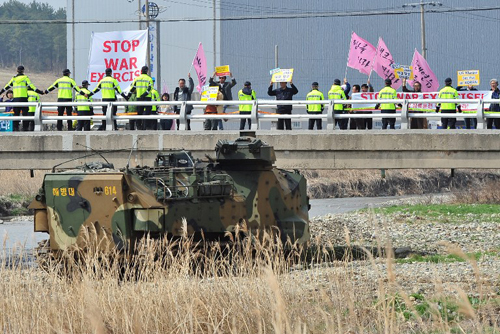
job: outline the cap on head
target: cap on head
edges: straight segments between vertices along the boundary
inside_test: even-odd
[[[68,69],[64,69],[62,73],[64,74],[62,75],[67,75],[71,74],[71,71]]]
[[[83,80],[82,82],[82,86],[88,86],[89,84],[90,83],[86,80]]]
[[[334,82],[335,85],[340,85],[341,83],[340,79],[335,79]]]
[[[21,73],[24,72],[25,69],[23,65],[21,65],[17,67],[17,72]]]
[[[445,84],[451,84],[452,83],[452,79],[448,77],[448,78],[445,79]]]
[[[106,68],[105,73],[107,75],[111,75],[112,73],[112,69],[110,68]]]
[[[251,86],[251,82],[247,81],[244,83],[244,86]]]
[[[143,74],[147,74],[149,69],[148,66],[143,66],[141,69],[141,73]]]
[[[385,84],[386,85],[392,85],[392,80],[390,79],[386,79],[384,80]]]
[[[313,81],[312,86],[319,86],[319,83],[318,82],[314,82]]]

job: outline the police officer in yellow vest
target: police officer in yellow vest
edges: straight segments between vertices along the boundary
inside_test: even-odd
[[[319,86],[318,82],[313,82],[311,91],[306,95],[306,100],[317,101],[324,100],[324,94],[319,90]],[[311,115],[317,115],[322,114],[324,108],[324,104],[311,104],[307,106],[307,113]],[[322,130],[322,121],[321,117],[316,119],[309,119],[308,126],[308,130],[313,130],[315,123],[317,130]]]
[[[128,98],[122,91],[117,80],[112,76],[112,69],[108,67],[105,71],[106,76],[102,79],[99,82],[92,92],[91,95],[95,94],[102,90],[102,102],[112,102],[116,101],[116,91],[124,98],[128,101]],[[103,121],[101,125],[98,130],[102,131],[106,129],[106,121]],[[115,116],[117,112],[117,106],[113,105],[112,110],[113,116]],[[102,109],[105,116],[107,112],[107,106],[103,106]],[[117,124],[115,120],[113,129],[116,130],[117,128]]]
[[[92,97],[92,93],[88,89],[89,83],[86,79],[82,82],[81,91],[86,95],[76,94],[76,102],[91,102],[93,101]],[[77,106],[77,116],[89,116],[94,115],[93,107],[89,106]],[[91,121],[89,120],[78,120],[77,124],[76,131],[90,131]],[[84,96],[87,95],[87,97]]]
[[[153,87],[151,91],[151,100],[154,101],[160,101],[160,97],[158,91]],[[148,128],[153,130],[157,130],[158,128],[158,121],[156,120],[151,120],[150,119]],[[151,114],[153,115],[157,115],[158,114],[157,109],[157,105],[153,105]],[[155,83],[155,78],[152,78],[153,82],[153,86]]]
[[[256,100],[256,95],[255,91],[251,89],[251,84],[248,80],[244,84],[244,88],[239,91],[238,94],[238,99],[241,101],[247,101]],[[251,114],[252,109],[252,105],[239,105],[239,113],[242,115],[247,115]],[[252,128],[251,127],[251,120],[249,119],[241,119],[240,122],[240,130],[244,130],[246,120],[247,122],[248,120],[248,129]]]
[[[44,93],[47,94],[57,88],[58,88],[58,102],[73,102],[73,89],[78,93],[81,91],[74,80],[68,76],[71,74],[70,69],[63,69],[63,76],[55,81]],[[66,116],[72,116],[72,106],[59,106],[57,110],[58,110],[58,116],[63,116],[66,109]],[[62,120],[57,120],[57,130],[62,132]],[[68,131],[72,131],[73,129],[71,120],[67,120],[68,127]]]
[[[452,87],[452,78],[445,78],[445,87],[440,90],[438,97],[440,99],[458,99],[458,93],[456,89]],[[458,111],[462,113],[461,106],[454,103],[438,103],[436,107],[436,112],[451,113],[455,113],[458,108]],[[456,118],[442,118],[442,128],[445,129],[449,128],[452,129],[456,129]]]
[[[40,97],[38,93],[30,88],[28,90],[28,102],[40,102]],[[23,121],[23,131],[34,131],[34,121]],[[29,106],[29,111],[28,109],[29,116],[34,116],[36,110],[36,106]],[[24,124],[27,123],[26,125]]]
[[[31,82],[28,76],[24,75],[25,68],[21,64],[17,69],[17,74],[8,82],[4,88],[0,90],[0,95],[5,91],[12,87],[13,93],[13,98],[12,102],[28,102],[28,88],[38,93],[43,94],[43,92],[36,88]],[[29,116],[29,107],[21,107],[13,106],[14,116],[21,116],[21,112],[23,116]],[[19,131],[19,121],[13,121],[13,131]],[[29,122],[23,122],[23,131],[28,131],[29,126]]]
[[[141,75],[135,78],[132,84],[131,89],[129,93],[129,98],[133,92],[136,92],[137,97],[137,101],[144,101],[151,102],[151,91],[153,88],[153,82],[151,77],[147,74],[150,69],[146,66],[141,67]],[[137,108],[138,115],[151,115],[152,108],[151,105],[147,106],[143,105],[139,105]],[[147,125],[146,120],[137,120],[137,126],[139,130],[145,130]]]
[[[340,80],[335,78],[334,83],[331,87],[330,91],[328,93],[328,100],[347,100],[346,95],[344,90],[342,89]],[[334,114],[345,114],[345,105],[341,104],[334,104]],[[346,130],[348,123],[348,119],[338,119],[334,122],[339,125],[340,130]]]
[[[391,87],[392,83],[392,79],[385,79],[385,87],[379,92],[378,96],[378,100],[397,99],[397,94],[396,90]],[[393,103],[384,103],[375,105],[375,109],[380,109],[382,114],[387,114],[396,113],[396,105]],[[382,118],[382,129],[387,129],[388,125],[391,129],[395,129],[396,118]]]

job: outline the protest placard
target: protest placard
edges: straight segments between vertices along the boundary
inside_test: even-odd
[[[270,69],[270,74],[271,76],[275,74],[275,73],[279,73],[281,70],[279,67],[271,70]]]
[[[480,75],[479,70],[464,70],[460,71],[457,71],[457,79],[458,77],[457,84],[459,86],[476,86],[480,84]]]
[[[396,78],[401,79],[406,79],[413,80],[414,78],[413,71],[413,67],[409,65],[399,65],[399,67],[395,68],[394,69],[394,73]]]
[[[278,72],[273,74],[272,77],[272,82],[276,82],[274,83],[281,82],[290,82],[292,81],[294,69],[282,69]]]
[[[230,70],[229,65],[225,65],[223,66],[219,66],[215,67],[215,69],[216,75],[220,77],[225,76],[229,76],[230,74]]]
[[[217,86],[209,86],[209,87],[204,89],[201,95],[201,101],[216,101],[219,89],[219,87]]]

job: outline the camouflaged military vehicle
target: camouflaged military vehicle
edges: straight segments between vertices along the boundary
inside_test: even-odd
[[[276,159],[273,147],[253,137],[241,137],[234,141],[219,140],[215,148],[216,158],[205,161],[194,159],[189,151],[174,151],[158,154],[153,167],[143,167],[116,169],[108,163],[87,164],[77,170],[71,170],[46,174],[41,190],[28,208],[34,209],[34,231],[49,233],[49,241],[45,247],[47,252],[56,255],[65,250],[85,248],[86,232],[94,231],[99,247],[105,250],[111,247],[120,251],[134,251],[135,242],[146,235],[155,238],[174,238],[187,234],[205,240],[222,240],[240,224],[245,224],[250,233],[265,230],[279,230],[282,240],[303,243],[310,239],[308,220],[309,203],[306,193],[306,180],[301,174],[280,169],[272,166]]]

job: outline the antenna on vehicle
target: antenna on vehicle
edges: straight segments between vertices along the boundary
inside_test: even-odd
[[[79,143],[75,144],[86,148],[91,150],[91,151],[96,153],[97,154],[108,164],[110,164],[108,160],[98,151],[89,146],[84,145]]]
[[[137,138],[130,151],[126,167],[127,172],[129,170],[129,166],[131,158],[132,153],[134,149],[134,147],[136,147],[139,140],[139,138]]]

